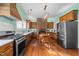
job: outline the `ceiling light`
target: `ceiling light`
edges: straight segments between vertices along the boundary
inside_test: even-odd
[[[47,5],[45,5],[44,8],[45,11],[47,9]]]

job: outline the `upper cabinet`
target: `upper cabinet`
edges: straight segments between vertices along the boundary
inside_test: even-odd
[[[0,3],[0,16],[7,16],[16,17],[17,19],[21,19],[21,18],[17,10],[16,5],[15,3]]]
[[[63,16],[61,16],[59,20],[60,22],[69,21],[77,20],[77,12],[78,14],[77,10],[73,10]]]
[[[29,29],[36,29],[37,27],[37,22],[33,22],[29,20],[27,20],[26,23],[26,27]]]
[[[47,22],[47,28],[48,28],[52,29],[54,24],[53,22]]]
[[[37,22],[31,22],[31,28],[35,29],[36,27],[37,29]]]
[[[29,20],[27,20],[26,23],[26,28],[29,29],[32,27],[32,22]]]

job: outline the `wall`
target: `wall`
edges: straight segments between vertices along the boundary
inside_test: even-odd
[[[16,26],[16,24],[15,20],[4,16],[0,16],[0,31],[13,30],[15,30]]]
[[[37,22],[37,19],[32,17],[33,16],[28,16],[31,21],[33,22]]]
[[[27,18],[27,16],[24,10],[20,4],[21,3],[17,3],[16,6],[17,9],[20,15],[22,20],[26,20]]]
[[[53,18],[49,18],[48,17],[47,22],[55,22],[55,24],[58,20],[59,19],[55,17]]]

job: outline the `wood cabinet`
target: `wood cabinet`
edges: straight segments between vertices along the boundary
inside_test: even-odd
[[[32,33],[31,33],[27,35],[24,35],[25,41],[26,39],[26,45],[28,45],[28,44],[32,39]]]
[[[27,34],[29,35],[25,35],[25,39],[29,41],[31,40],[31,34]]]
[[[26,22],[26,28],[29,29],[30,29],[32,25],[31,26],[31,22],[32,21],[28,20]]]
[[[10,14],[15,17],[19,19],[21,19],[21,18],[18,12],[16,7],[16,3],[10,3]]]
[[[42,18],[37,18],[37,29],[42,30],[42,29],[46,29],[47,26],[46,25],[47,22],[45,22],[47,21]]]
[[[54,24],[53,22],[47,22],[47,28],[51,28],[49,29],[53,28]]]
[[[60,22],[69,21],[77,20],[77,14],[78,14],[77,10],[73,10],[71,11],[63,16],[62,16],[59,18]]]
[[[5,44],[5,45],[0,47],[0,56],[13,56],[13,42],[9,42],[11,43]]]
[[[37,22],[31,22],[31,28],[37,28]]]
[[[16,17],[16,18],[21,20],[21,18],[16,7],[16,3],[0,3],[0,16],[5,16],[12,17]]]
[[[27,20],[26,23],[26,27],[32,29],[30,28],[36,29],[37,27],[37,22],[33,22],[29,20]]]

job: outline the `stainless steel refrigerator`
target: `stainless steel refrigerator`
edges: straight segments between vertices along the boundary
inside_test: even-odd
[[[77,35],[78,31],[78,22],[77,21],[73,21],[69,22],[67,21],[63,23],[58,23],[57,26],[57,30],[58,40],[57,40],[59,45],[60,45],[65,48],[78,48],[78,33]]]

